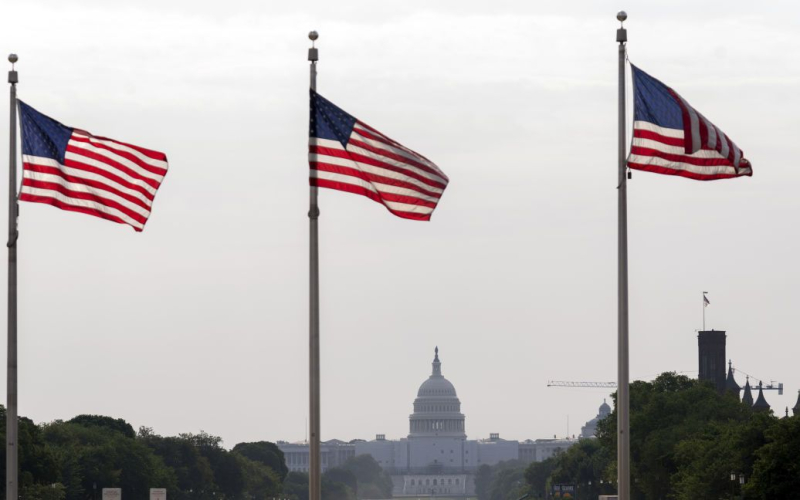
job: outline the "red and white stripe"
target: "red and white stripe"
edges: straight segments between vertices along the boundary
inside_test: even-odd
[[[721,153],[720,144],[724,135],[719,136],[720,140],[715,143],[716,149],[705,147],[690,154],[686,153],[686,139],[683,130],[661,127],[649,122],[636,120],[633,126],[633,138],[628,163],[629,168],[664,174],[677,175],[698,180],[711,180],[753,175],[750,163],[738,153],[734,162],[727,147]]]
[[[68,142],[63,165],[54,159],[27,155],[23,155],[23,178],[20,200],[49,204],[65,210],[84,213],[131,226],[137,231],[142,231],[150,214],[154,197],[169,168],[165,154],[103,137],[94,136],[84,131],[74,130]]]
[[[450,180],[433,162],[387,137],[368,125],[357,120],[345,149],[339,141],[325,139],[311,138],[309,145],[310,185],[360,194],[382,204],[392,213],[400,217],[417,220],[429,220]]]

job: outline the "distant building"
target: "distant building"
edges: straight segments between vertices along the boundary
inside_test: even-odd
[[[721,395],[725,391],[726,385],[725,363],[726,359],[725,348],[726,350],[726,331],[701,331],[698,333],[699,379],[702,381],[710,381]]]
[[[603,404],[599,407],[598,414],[596,417],[586,423],[586,425],[581,428],[581,438],[591,438],[596,436],[597,426],[600,420],[606,417],[611,413],[611,409],[604,399]]]
[[[355,449],[353,445],[339,440],[334,439],[329,441],[321,443],[321,469],[323,472],[332,467],[337,467],[342,465],[349,459],[355,456]],[[277,444],[284,454],[286,465],[290,471],[303,472],[308,472],[309,468],[309,448],[307,443],[290,443],[283,441],[278,441]]]
[[[768,413],[771,407],[767,402],[763,394],[762,382],[759,382],[759,392],[756,401],[752,406],[755,411],[758,411]]]
[[[732,367],[732,363],[729,359],[728,366],[728,372],[726,380],[726,392],[733,394],[735,394],[738,399],[739,397],[739,393],[742,389],[735,380],[734,375],[734,371]]]
[[[322,442],[322,471],[341,465],[352,456],[369,455],[392,476],[394,484],[394,496],[442,495],[459,497],[474,496],[474,472],[482,465],[495,465],[503,461],[516,460],[526,463],[545,460],[577,443],[576,439],[540,439],[521,442],[502,439],[498,433],[492,433],[487,440],[467,440],[465,425],[465,416],[461,411],[461,404],[453,384],[442,375],[441,364],[436,347],[430,376],[420,386],[413,404],[413,412],[409,417],[409,435],[399,440],[388,440],[381,433],[372,441],[354,440],[349,443],[335,440]],[[288,443],[279,441],[278,446],[284,452],[289,470],[307,472],[309,452],[307,443]]]
[[[754,400],[752,396],[751,386],[749,382],[749,375],[746,379],[746,383],[744,389],[741,401],[746,405],[751,406],[754,404]]]

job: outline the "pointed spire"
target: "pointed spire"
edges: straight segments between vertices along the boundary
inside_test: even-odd
[[[754,401],[752,396],[751,387],[749,383],[749,375],[746,379],[746,383],[744,388],[744,392],[741,401],[747,405],[752,406]]]
[[[763,383],[759,382],[759,393],[756,401],[753,406],[753,410],[768,412],[770,409],[770,405],[766,401],[764,397],[763,392],[762,384]]]
[[[795,405],[792,409],[794,417],[795,416],[800,416],[800,389],[798,392],[798,399]]]
[[[438,356],[438,346],[436,346],[435,349],[435,356],[432,365],[433,369],[432,372],[432,376],[441,376],[441,363]]]
[[[736,394],[737,398],[738,398],[741,388],[736,382],[733,373],[732,365],[732,361],[729,359],[729,367],[726,382],[726,391]]]

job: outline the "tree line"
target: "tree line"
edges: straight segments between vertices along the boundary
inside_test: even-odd
[[[166,488],[169,500],[262,500],[273,499],[308,500],[308,478],[306,474],[289,473],[283,454],[274,443],[263,441],[236,444],[230,451],[223,447],[221,438],[203,432],[166,436],[157,435],[151,428],[142,427],[136,432],[131,425],[122,419],[95,415],[80,415],[70,420],[38,424],[25,417],[19,417],[19,495],[22,500],[101,500],[102,488],[121,488],[124,500],[149,500],[149,488]],[[359,498],[391,498],[391,479],[370,456],[359,456],[340,467],[327,470],[323,479],[323,494],[326,500],[355,500]],[[5,441],[5,408],[0,405],[0,440]],[[3,447],[0,466],[4,471],[6,464],[5,447]],[[5,488],[1,488],[0,500],[5,500]]]
[[[759,412],[740,402],[736,394],[718,394],[710,384],[672,373],[664,373],[651,382],[635,381],[630,388],[631,475],[632,498],[636,500],[748,499],[800,498],[800,416],[779,418],[770,412]],[[576,499],[596,500],[598,495],[616,493],[616,410],[598,424],[597,438],[581,440],[569,449],[545,461],[531,464],[524,471],[526,490],[507,491],[505,497],[479,496],[480,500],[498,500],[518,497],[517,493],[528,493],[535,499],[548,498],[554,484],[576,485]],[[497,482],[503,476],[496,472]]]

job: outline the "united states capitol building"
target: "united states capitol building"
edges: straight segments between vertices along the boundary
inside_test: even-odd
[[[359,455],[371,455],[385,471],[392,475],[395,497],[425,495],[474,496],[474,472],[482,465],[495,465],[502,461],[517,460],[526,463],[544,460],[576,443],[577,439],[543,439],[519,441],[502,439],[498,434],[490,434],[489,439],[467,440],[464,415],[461,411],[461,404],[453,384],[442,375],[442,368],[436,347],[431,376],[420,385],[409,420],[409,437],[398,440],[387,440],[381,433],[370,441],[358,439],[348,442],[332,440],[321,443],[321,465],[323,473],[328,468],[340,466],[350,458]],[[278,446],[283,451],[289,471],[307,472],[309,467],[309,451],[307,443],[290,443],[279,441]],[[593,420],[583,429],[582,437],[591,437],[594,432]]]

